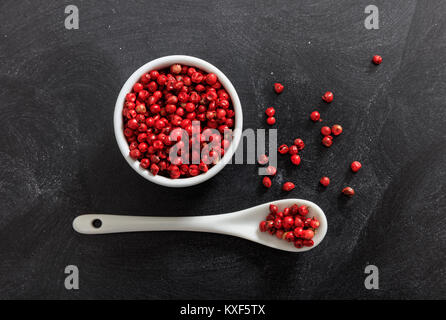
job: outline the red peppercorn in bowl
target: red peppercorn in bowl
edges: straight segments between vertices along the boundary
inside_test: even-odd
[[[156,59],[142,66],[131,75],[120,91],[114,110],[114,129],[117,142],[121,152],[131,167],[143,177],[152,182],[169,187],[185,187],[195,185],[212,178],[230,161],[241,139],[243,117],[240,101],[236,91],[227,77],[213,65],[203,60],[191,56],[175,55]],[[190,138],[189,144],[193,143],[195,137],[200,148],[198,157],[201,162],[196,163],[197,157],[189,156],[189,164],[175,162],[171,156],[171,145],[177,146],[183,142],[169,140],[175,130],[182,134],[186,131]],[[203,138],[210,143],[222,139],[221,158],[217,157],[207,166],[202,158],[201,150],[207,143],[200,143]],[[204,128],[217,130],[225,135],[219,136],[202,137]],[[202,124],[199,128],[200,132],[192,135],[190,131],[195,129],[191,127],[192,120]],[[194,110],[189,102],[195,103]],[[229,132],[232,137],[225,139]],[[189,86],[194,90],[186,91]],[[189,149],[190,155],[195,150]],[[209,154],[214,156],[212,149]],[[163,102],[158,103],[157,99]]]

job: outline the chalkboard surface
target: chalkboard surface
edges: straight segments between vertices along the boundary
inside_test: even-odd
[[[446,72],[446,1],[374,1],[379,10],[379,30],[369,30],[364,27],[366,1],[233,1],[3,1],[0,5],[0,263],[0,298],[133,298],[166,299],[182,298],[225,299],[434,298],[446,298],[446,214],[445,164]],[[287,159],[279,159],[279,172],[270,190],[264,191],[255,165],[231,165],[202,185],[183,189],[171,189],[152,184],[135,173],[121,156],[114,137],[112,119],[117,93],[130,74],[145,62],[169,54],[187,54],[207,60],[222,70],[238,90],[244,113],[244,128],[265,128],[265,107],[276,106],[279,143],[289,143],[298,136],[306,141],[300,168],[293,168]],[[295,197],[314,201],[325,211],[330,224],[323,244],[306,254],[289,254],[229,236],[184,232],[166,232],[88,236],[75,233],[70,224],[78,214],[93,213],[175,216],[215,214],[234,211],[284,197]],[[320,144],[320,126],[339,122],[345,130],[329,150]],[[379,290],[366,290],[364,267],[375,264],[379,270]],[[80,290],[65,290],[66,265],[79,267]],[[66,30],[64,23],[66,5],[79,8],[79,29]],[[346,184],[355,188],[357,195],[348,201],[339,192]],[[320,101],[321,94],[327,90],[335,92],[335,101],[328,106]],[[285,179],[296,182],[296,189],[285,195],[279,188]],[[308,116],[315,109],[320,110],[324,122],[313,125]],[[333,182],[325,191],[318,186],[319,177],[327,174]],[[352,160],[362,161],[363,169],[355,175],[348,167]],[[280,80],[286,87],[281,96],[273,93],[272,84]],[[381,54],[385,61],[378,67],[370,63],[373,54]]]

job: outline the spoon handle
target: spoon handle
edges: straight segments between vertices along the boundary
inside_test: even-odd
[[[187,217],[152,217],[113,215],[101,214],[88,214],[76,217],[73,222],[73,228],[78,232],[84,234],[95,234],[118,233],[144,231],[164,231],[168,230],[185,231],[195,231],[221,233],[225,233],[224,229],[224,215],[201,216]]]

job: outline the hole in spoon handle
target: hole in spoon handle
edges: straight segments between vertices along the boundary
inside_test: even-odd
[[[99,219],[97,218],[93,220],[92,223],[93,227],[97,229],[99,229],[102,225],[102,221]]]

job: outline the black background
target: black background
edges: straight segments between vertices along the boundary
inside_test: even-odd
[[[165,299],[198,298],[207,299],[446,298],[445,168],[446,28],[446,2],[440,1],[211,1],[2,1],[0,5],[0,262],[0,298],[136,298]],[[264,110],[273,104],[277,110],[279,143],[289,143],[298,136],[306,141],[301,167],[294,168],[282,157],[271,189],[265,192],[255,165],[229,165],[212,179],[200,185],[184,189],[171,189],[152,184],[135,173],[121,156],[114,137],[112,121],[114,105],[121,86],[132,72],[148,61],[169,54],[189,54],[206,60],[220,68],[234,84],[242,102],[245,128],[266,128]],[[328,233],[322,245],[305,254],[289,254],[240,239],[221,235],[181,232],[167,232],[89,236],[76,234],[70,225],[75,216],[86,213],[105,213],[174,216],[216,214],[238,210],[288,196],[315,201],[325,212],[329,222]],[[345,131],[328,150],[320,144],[320,126],[340,122]],[[64,289],[64,267],[73,264],[80,268],[80,291]],[[380,269],[380,290],[364,289],[364,268],[371,263]],[[367,30],[364,26],[366,5],[376,4],[380,11],[380,30]],[[70,4],[79,6],[80,30],[66,30],[64,8]],[[350,184],[358,194],[349,201],[339,195],[341,188]],[[320,95],[327,90],[335,92],[335,101],[329,105],[321,103]],[[313,109],[321,111],[324,122],[315,125],[307,118]],[[279,186],[286,179],[297,183],[293,191],[284,195]],[[354,159],[363,162],[363,170],[352,175],[348,166]],[[325,191],[318,186],[318,179],[327,174],[333,182]],[[285,85],[284,93],[276,96],[271,87],[278,80]],[[369,60],[376,53],[383,55],[384,63],[375,67]]]

